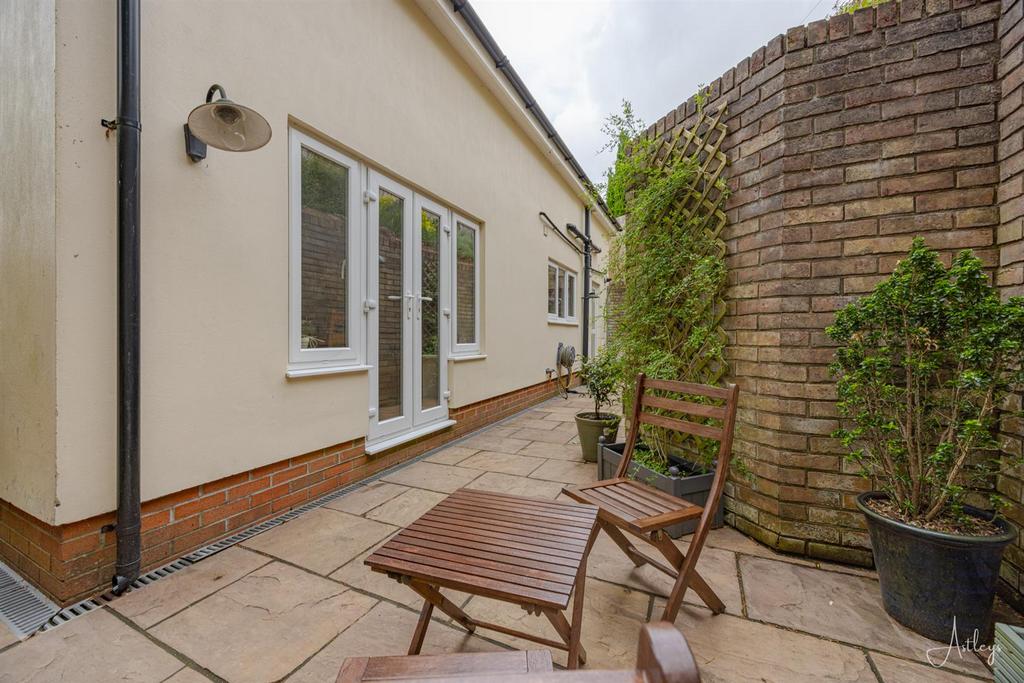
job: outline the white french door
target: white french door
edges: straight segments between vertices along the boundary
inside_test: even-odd
[[[449,258],[448,242],[451,233],[449,212],[440,205],[416,194],[414,217],[414,261],[413,265],[414,293],[413,337],[414,425],[419,426],[447,418],[447,357],[450,308],[448,308]]]
[[[448,210],[371,169],[368,181],[368,307],[368,363],[370,367],[370,408],[369,443],[385,441],[447,417],[447,349],[448,343],[447,304],[449,217]]]

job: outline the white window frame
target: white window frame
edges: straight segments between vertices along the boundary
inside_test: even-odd
[[[362,164],[348,156],[295,129],[289,129],[289,334],[288,377],[295,377],[365,369],[366,328],[362,313],[362,305],[365,297],[364,270],[365,256],[363,238],[365,219],[362,199],[366,174]],[[348,348],[301,349],[302,249],[302,197],[301,157],[303,147],[349,169],[348,215],[347,219],[348,237],[347,265],[348,269],[347,314]]]
[[[552,267],[556,268],[555,307],[555,313],[548,312],[548,321],[552,323],[567,324],[577,324],[579,304],[577,297],[579,280],[576,272],[553,260],[549,260],[545,272],[545,284],[547,286],[548,268]],[[573,315],[568,315],[568,300],[564,301],[562,308],[564,315],[558,314],[560,300],[558,283],[561,283],[563,292],[568,293],[570,279],[573,283]]]
[[[451,230],[448,235],[450,243],[450,269],[451,273],[450,292],[450,335],[452,356],[480,354],[481,346],[481,320],[480,316],[482,295],[481,270],[481,231],[479,223],[468,219],[452,210]],[[474,318],[475,326],[473,343],[458,343],[458,330],[457,326],[458,312],[458,232],[460,224],[474,231],[474,271],[475,285]]]

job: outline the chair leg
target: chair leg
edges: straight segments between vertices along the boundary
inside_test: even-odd
[[[664,555],[671,565],[677,568],[678,574],[672,595],[679,591],[685,568],[689,564],[689,576],[682,587],[678,600],[680,605],[686,589],[691,586],[714,614],[719,614],[725,611],[725,606],[722,601],[696,570],[696,563],[700,552],[690,552],[685,556],[664,531],[659,531],[651,534],[651,543]],[[678,611],[678,603],[673,612]]]
[[[629,541],[620,530],[608,522],[601,520],[599,525],[616,544],[638,568],[646,562],[642,559],[638,559],[638,556],[643,556],[639,552]]]

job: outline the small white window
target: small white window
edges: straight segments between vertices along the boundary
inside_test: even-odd
[[[479,225],[454,214],[454,229],[452,237],[452,262],[453,295],[452,334],[454,354],[474,354],[480,352],[480,230]]]
[[[362,208],[360,200],[362,169],[356,161],[298,131],[290,130],[289,134],[290,156],[290,258],[289,371],[298,374],[308,371],[360,365],[363,361],[364,333],[360,311],[362,299]]]
[[[548,292],[548,321],[566,323],[575,323],[577,318],[576,311],[577,307],[576,296],[576,273],[567,269],[557,263],[549,263],[547,272]]]

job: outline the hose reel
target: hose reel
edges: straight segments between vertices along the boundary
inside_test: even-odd
[[[570,389],[574,374],[574,368],[576,360],[576,351],[574,346],[564,344],[560,342],[557,347],[555,364],[556,382],[559,394],[563,398],[567,397],[569,393],[577,393]]]

